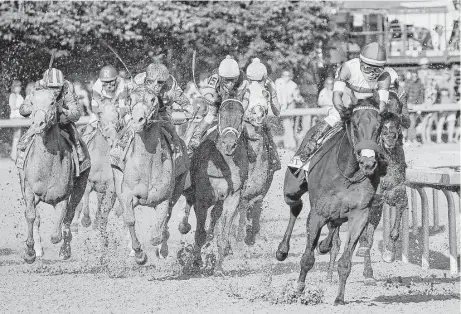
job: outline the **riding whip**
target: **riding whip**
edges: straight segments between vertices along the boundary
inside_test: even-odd
[[[127,71],[131,78],[132,80],[133,78],[133,76],[128,68],[116,51],[105,41],[102,39],[100,39],[100,42],[110,49],[118,59],[123,65]]]

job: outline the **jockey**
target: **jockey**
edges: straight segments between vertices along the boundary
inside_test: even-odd
[[[375,90],[379,99],[380,110],[384,110],[389,98],[390,78],[390,74],[384,71],[384,66],[386,62],[386,51],[376,42],[372,42],[364,47],[360,53],[360,57],[349,60],[342,65],[337,72],[334,85],[333,96],[333,100],[334,108],[331,108],[327,117],[318,123],[307,133],[300,149],[300,158],[302,162],[306,162],[310,156],[317,148],[318,141],[334,126],[342,120],[346,120],[350,117],[354,100],[359,99],[363,99],[375,96]]]
[[[100,70],[98,79],[93,86],[92,91],[92,100],[91,102],[92,112],[90,120],[86,128],[83,136],[90,134],[96,127],[102,107],[109,102],[116,107],[122,119],[124,115],[126,120],[129,115],[125,116],[126,112],[127,85],[124,79],[118,76],[118,71],[113,65],[107,65]]]
[[[227,56],[221,62],[218,69],[214,71],[212,75],[207,80],[207,84],[202,90],[203,96],[209,104],[209,109],[207,114],[196,127],[190,140],[188,146],[188,152],[190,156],[199,145],[203,134],[207,131],[209,127],[217,116],[218,109],[222,101],[229,98],[234,98],[240,101],[244,102],[248,84],[244,73],[240,70],[237,62],[231,57],[231,56]]]
[[[54,68],[50,68],[43,73],[43,78],[35,83],[34,90],[43,89],[49,89],[58,94],[57,100],[59,107],[59,124],[62,129],[66,130],[76,148],[79,161],[81,162],[86,158],[82,148],[78,131],[74,123],[79,120],[81,113],[81,109],[78,104],[77,97],[74,91],[74,87],[72,83],[64,79],[63,73],[59,70]],[[18,147],[18,150],[25,151],[27,145],[33,136],[34,133],[30,127],[20,140]],[[31,97],[28,97],[20,108],[20,115],[27,117],[32,113],[32,104],[30,101]]]
[[[254,84],[260,84],[269,94],[267,98],[270,104],[272,112],[276,116],[280,116],[280,106],[277,95],[275,84],[267,75],[267,68],[258,58],[254,58],[251,64],[247,67],[246,72],[247,77],[249,82],[249,85]],[[272,162],[271,166],[274,171],[281,169],[281,165],[279,156],[270,130],[266,123],[264,123],[263,129],[266,134],[268,140],[269,152]],[[246,110],[244,119],[247,120],[248,118],[248,110]]]
[[[193,114],[193,107],[174,77],[169,72],[169,71],[165,65],[158,63],[152,63],[146,68],[146,72],[143,72],[135,76],[133,89],[137,86],[145,86],[147,90],[151,93],[153,97],[157,97],[159,101],[159,119],[163,120],[163,126],[171,135],[175,144],[173,148],[175,152],[180,153],[181,141],[172,122],[171,113],[173,104],[179,105],[187,118],[191,118]]]

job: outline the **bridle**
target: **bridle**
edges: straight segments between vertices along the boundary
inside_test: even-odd
[[[339,146],[337,153],[337,168],[342,176],[347,180],[350,184],[359,183],[365,180],[366,176],[361,169],[353,176],[349,177],[345,174],[343,172],[340,168],[339,163],[339,157],[341,150],[342,145],[344,138],[347,135],[349,139],[350,137],[352,148],[357,161],[360,157],[358,153],[355,149],[357,144],[355,136],[353,129],[353,124],[350,122],[345,124],[345,129],[346,131],[340,141]],[[353,113],[360,110],[373,110],[379,113],[378,109],[372,106],[359,106],[353,109]]]
[[[241,122],[238,130],[237,128],[230,126],[228,126],[222,129],[221,126],[221,116],[222,115],[218,114],[218,128],[220,136],[224,136],[229,133],[235,134],[234,135],[238,138],[239,138],[242,132],[243,128],[243,124]],[[227,99],[222,102],[221,107],[227,106],[225,105],[230,101],[237,102],[242,106],[243,109],[242,101],[241,103],[239,100],[233,99]]]
[[[51,91],[47,91],[53,94],[53,98],[52,98],[50,106],[52,106],[52,110],[48,111],[44,111],[46,110],[40,108],[34,110],[34,114],[40,111],[44,113],[44,116],[48,118],[49,117],[49,113],[53,113],[51,119],[47,119],[46,121],[47,125],[45,127],[42,131],[43,132],[47,130],[53,125],[57,123],[58,123],[58,103],[57,99],[61,94],[61,92],[58,92],[54,93]]]

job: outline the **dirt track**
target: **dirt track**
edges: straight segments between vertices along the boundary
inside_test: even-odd
[[[191,214],[192,232],[181,239],[177,230],[179,210],[175,210],[170,223],[170,256],[165,260],[157,259],[149,242],[149,228],[152,218],[149,207],[137,210],[137,232],[149,257],[148,265],[142,267],[136,266],[126,250],[125,230],[122,221],[111,214],[109,225],[110,238],[109,253],[103,256],[96,231],[80,227],[79,233],[74,235],[71,260],[63,262],[58,259],[59,245],[52,245],[49,238],[52,224],[52,209],[47,205],[39,205],[42,210],[42,240],[46,254],[32,265],[25,264],[21,257],[27,230],[16,171],[12,161],[1,159],[0,164],[0,194],[1,200],[0,225],[0,312],[6,313],[69,312],[188,312],[286,312],[301,311],[330,313],[356,313],[360,311],[374,313],[458,313],[460,306],[460,290],[459,277],[452,278],[449,271],[448,238],[446,232],[430,235],[430,271],[420,269],[421,240],[417,238],[410,237],[411,253],[409,265],[399,261],[389,265],[381,261],[380,254],[382,236],[380,228],[375,238],[372,256],[377,286],[364,286],[362,274],[363,266],[362,259],[354,256],[352,271],[346,289],[346,306],[338,307],[332,306],[337,290],[336,282],[331,284],[325,281],[328,256],[316,256],[316,264],[307,277],[307,288],[312,291],[324,291],[323,303],[316,305],[288,304],[275,304],[284,287],[297,278],[299,269],[299,262],[305,243],[305,224],[308,208],[304,210],[294,230],[290,255],[284,263],[276,262],[274,252],[286,226],[288,215],[282,196],[283,173],[279,172],[266,199],[262,220],[262,230],[255,246],[247,249],[244,257],[230,256],[224,263],[225,277],[188,277],[180,274],[180,268],[176,260],[176,253],[181,246],[180,240],[192,243],[195,218]],[[416,166],[426,166],[459,165],[459,145],[430,145],[407,148],[408,164]],[[446,226],[446,207],[442,206],[440,214],[441,224]],[[285,165],[292,154],[283,152],[283,161]],[[182,198],[175,209],[184,204]],[[343,239],[346,233],[340,232]]]

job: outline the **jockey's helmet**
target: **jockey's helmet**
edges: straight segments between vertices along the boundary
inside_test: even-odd
[[[114,66],[110,65],[106,65],[108,66],[104,66],[100,71],[99,75],[99,79],[103,82],[110,82],[116,80],[118,73],[117,69]]]
[[[47,87],[54,87],[54,88],[58,87],[62,87],[64,84],[64,77],[63,72],[55,68],[49,68],[44,72],[43,76],[43,80],[45,83]]]
[[[219,66],[218,71],[218,75],[224,78],[238,78],[240,74],[240,70],[237,61],[232,58],[232,57],[228,55],[224,60],[222,60]]]
[[[267,77],[267,70],[266,66],[262,63],[261,63],[259,58],[254,58],[252,62],[247,68],[246,72],[248,79],[255,81],[260,81]]]
[[[383,67],[385,65],[386,61],[386,53],[385,49],[376,42],[372,42],[372,43],[367,44],[362,50],[360,54],[360,60],[368,65],[379,67]]]
[[[146,70],[146,78],[147,80],[156,81],[161,81],[166,82],[169,77],[169,71],[165,65],[160,63],[153,63],[149,64]]]

